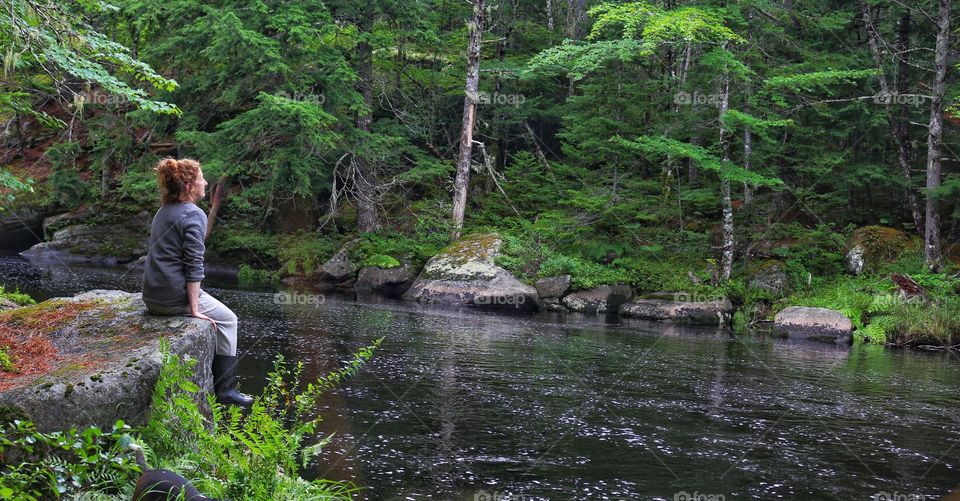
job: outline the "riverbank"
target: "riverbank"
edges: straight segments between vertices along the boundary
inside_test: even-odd
[[[476,227],[454,242],[428,224],[409,231],[356,234],[295,233],[268,235],[225,225],[211,238],[209,276],[268,286],[288,286],[300,292],[325,293],[336,291],[468,306],[487,310],[560,311],[611,314],[660,321],[730,326],[733,330],[766,329],[785,335],[808,335],[837,342],[852,341],[903,346],[950,348],[960,342],[960,268],[952,264],[942,273],[927,272],[919,240],[904,231],[873,225],[842,233],[823,228],[809,230],[791,224],[748,244],[729,281],[720,280],[715,262],[705,258],[703,243],[640,246],[586,242],[577,255],[564,252],[544,234],[549,226]],[[33,262],[121,266],[136,274],[145,248],[135,229],[147,226],[149,217],[142,212],[128,217],[100,216],[92,208],[47,217],[38,224],[46,239],[22,254]],[[827,308],[850,322],[820,321],[817,311],[794,308]],[[776,317],[787,309],[795,320],[778,322]]]

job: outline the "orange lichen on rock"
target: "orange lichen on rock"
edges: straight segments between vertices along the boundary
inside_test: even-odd
[[[41,304],[0,312],[0,346],[12,361],[13,371],[0,371],[0,391],[11,387],[14,379],[20,376],[43,373],[49,370],[60,357],[59,353],[50,339],[49,335],[76,319],[78,315],[96,305],[93,301],[82,302],[50,301]]]

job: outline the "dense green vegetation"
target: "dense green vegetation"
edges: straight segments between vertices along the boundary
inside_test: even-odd
[[[280,499],[350,499],[357,489],[352,485],[322,480],[306,481],[298,475],[327,442],[323,440],[314,443],[316,426],[321,418],[312,412],[318,397],[357,372],[372,356],[379,342],[362,349],[344,367],[313,382],[301,385],[302,363],[291,369],[282,358],[277,358],[264,391],[247,414],[236,407],[224,408],[209,394],[212,419],[205,418],[197,403],[199,388],[189,380],[195,360],[182,360],[163,346],[163,365],[154,393],[151,415],[146,425],[134,429],[120,421],[110,431],[93,427],[46,433],[38,432],[32,423],[13,416],[2,416],[3,432],[0,437],[0,498],[22,501],[42,499],[130,499],[137,479],[142,472],[130,447],[131,442],[143,447],[149,467],[169,469],[184,476],[205,495],[240,500]]]
[[[209,245],[212,258],[242,264],[242,279],[251,282],[309,275],[347,242],[354,263],[387,268],[425,262],[458,231],[452,197],[465,132],[471,133],[464,231],[495,231],[506,241],[499,263],[524,281],[570,273],[575,290],[610,283],[630,283],[639,292],[676,291],[728,296],[739,308],[737,324],[754,324],[790,304],[831,306],[850,315],[863,339],[910,344],[949,343],[957,336],[956,262],[960,255],[960,173],[951,159],[956,142],[956,70],[943,62],[956,41],[940,2],[857,1],[543,2],[323,1],[284,3],[257,1],[132,0],[59,2],[14,0],[12,10],[0,14],[0,38],[10,47],[0,102],[0,119],[11,125],[1,181],[20,204],[42,202],[63,210],[90,204],[112,214],[132,214],[156,207],[152,166],[164,155],[199,158],[210,181],[225,193]],[[843,259],[859,226],[902,228],[915,244],[906,252],[874,252],[863,276],[846,275]],[[900,301],[890,273],[904,273],[928,289],[923,304]],[[753,277],[772,266],[788,275],[786,290],[756,288]],[[478,94],[468,94],[471,36],[480,27]],[[867,245],[903,247],[900,235],[880,232]],[[72,29],[88,36],[79,41],[55,35]],[[47,34],[37,39],[23,38],[26,25]],[[461,119],[472,105],[477,113],[473,123]]]

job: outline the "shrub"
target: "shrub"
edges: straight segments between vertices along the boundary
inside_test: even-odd
[[[154,395],[153,409],[149,422],[140,434],[140,439],[153,447],[144,447],[152,465],[172,470],[189,479],[198,489],[210,496],[241,500],[309,498],[314,499],[349,499],[356,488],[350,484],[320,480],[309,482],[300,478],[299,473],[328,441],[324,440],[305,447],[304,441],[314,437],[320,417],[309,417],[319,397],[359,371],[380,344],[381,339],[355,353],[353,360],[340,369],[303,386],[300,382],[302,362],[290,369],[280,355],[276,359],[266,387],[246,415],[236,406],[225,407],[217,403],[213,395],[207,395],[214,418],[208,424],[191,395],[200,390],[187,380],[195,361],[183,361],[163,347],[164,362]]]

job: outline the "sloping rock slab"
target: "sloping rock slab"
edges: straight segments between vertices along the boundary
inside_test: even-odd
[[[694,302],[686,301],[674,301],[662,299],[636,299],[628,303],[621,305],[619,311],[622,316],[649,320],[679,323],[725,325],[730,321],[733,310],[733,306],[729,299],[720,299]]]
[[[838,311],[825,308],[791,306],[783,310],[775,316],[774,330],[789,337],[803,337],[811,339],[822,340],[840,343],[852,343],[853,326],[851,320]]]
[[[210,368],[215,348],[215,334],[209,322],[187,317],[164,317],[148,315],[140,295],[116,291],[93,290],[70,298],[56,298],[39,304],[0,313],[0,335],[9,339],[30,340],[31,346],[47,348],[42,362],[25,360],[14,355],[14,365],[21,370],[20,374],[0,373],[0,411],[6,415],[24,415],[35,422],[39,430],[48,431],[93,425],[109,429],[119,418],[132,425],[140,425],[146,421],[161,363],[159,339],[169,339],[172,353],[197,360],[191,380],[202,390],[196,394],[202,410],[209,413],[205,395],[212,391],[212,376]]]
[[[132,217],[123,224],[73,224],[53,231],[48,241],[39,243],[19,254],[34,263],[43,264],[81,264],[107,266],[115,266],[135,261],[146,254],[150,215],[145,212]]]
[[[394,268],[366,267],[360,270],[355,287],[358,292],[375,293],[391,297],[400,297],[410,288],[417,276],[417,270],[408,264]]]
[[[562,299],[562,305],[572,311],[591,313],[603,313],[615,311],[632,297],[632,289],[627,285],[603,285],[592,289],[577,291],[569,294]]]
[[[497,234],[476,234],[462,237],[428,261],[415,282],[403,296],[404,299],[425,303],[460,305],[496,310],[531,312],[541,310],[542,304],[535,288],[524,284],[507,271],[494,263],[502,242]]]

